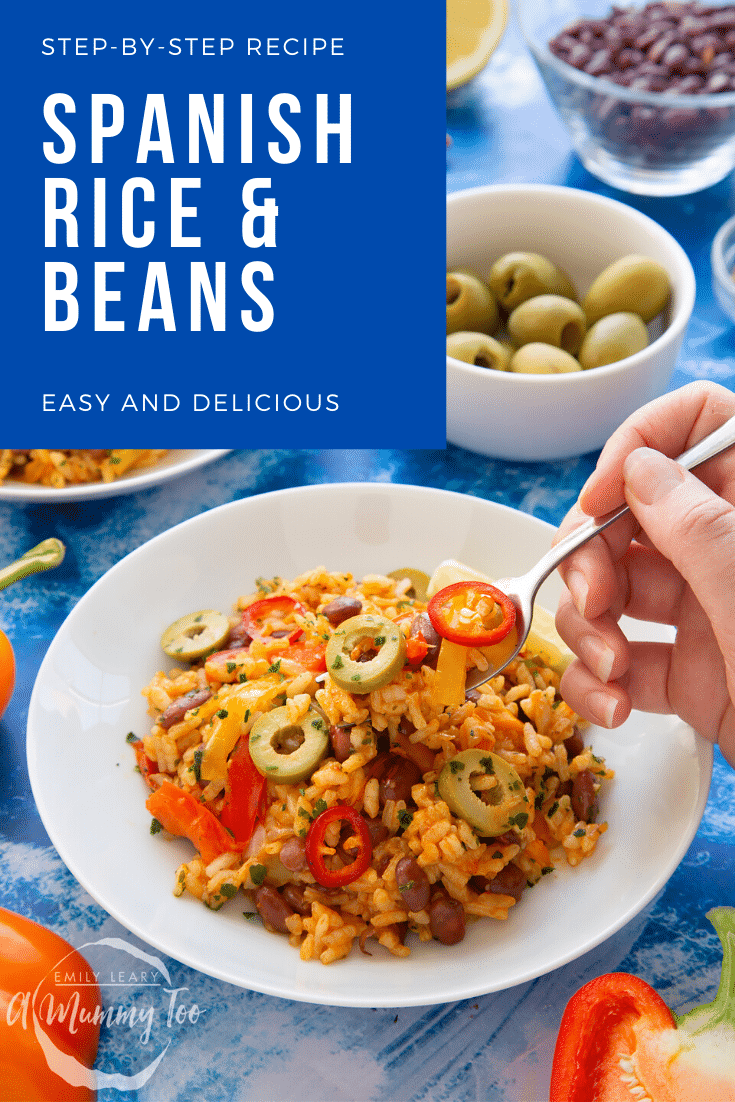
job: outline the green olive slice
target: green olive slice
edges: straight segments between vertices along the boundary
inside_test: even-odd
[[[398,582],[407,577],[411,582],[411,586],[407,591],[407,596],[421,601],[427,601],[427,588],[430,581],[429,575],[418,569],[410,567],[391,571],[386,576]]]
[[[465,820],[482,835],[493,837],[503,833],[515,826],[522,830],[529,818],[526,809],[528,802],[523,783],[517,772],[505,759],[491,752],[478,749],[469,749],[459,753],[444,766],[438,780],[439,795],[447,804],[454,815]],[[495,786],[485,790],[485,800],[472,787],[472,778],[483,777],[493,775],[497,782]]]
[[[161,637],[161,647],[169,657],[190,661],[194,661],[206,656],[220,648],[229,635],[230,625],[227,616],[217,610],[202,610],[182,617],[170,625]]]
[[[406,661],[406,644],[404,635],[398,626],[386,618],[378,615],[362,614],[345,620],[331,636],[326,649],[326,660],[327,670],[333,681],[341,688],[356,694],[366,694],[388,683],[402,668]],[[359,661],[352,657],[353,650],[362,642],[368,643],[364,653],[375,650],[376,654],[367,661]]]
[[[326,754],[329,743],[328,723],[311,707],[306,714],[297,724],[289,720],[287,707],[283,706],[266,713],[257,719],[250,731],[249,748],[252,761],[256,768],[262,775],[280,783],[294,784],[308,777]]]

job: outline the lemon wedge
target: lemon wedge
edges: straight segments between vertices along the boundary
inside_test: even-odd
[[[484,68],[500,40],[506,25],[508,14],[506,0],[447,0],[447,89],[451,90],[465,84]]]
[[[538,656],[552,669],[560,675],[575,657],[556,631],[553,614],[536,603],[529,634],[524,648]],[[439,564],[432,575],[427,589],[428,597],[432,596],[442,588],[459,581],[481,581],[494,584],[494,579],[454,559],[448,559]]]

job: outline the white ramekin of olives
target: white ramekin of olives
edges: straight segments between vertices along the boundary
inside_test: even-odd
[[[535,461],[565,458],[600,448],[625,417],[667,388],[694,302],[695,280],[691,264],[677,241],[656,222],[623,203],[585,191],[549,185],[493,185],[454,193],[447,197],[447,431],[448,441],[492,457]]]

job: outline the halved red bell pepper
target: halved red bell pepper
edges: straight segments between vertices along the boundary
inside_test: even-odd
[[[174,835],[187,837],[197,849],[206,866],[222,853],[235,852],[244,848],[242,843],[237,842],[213,813],[190,793],[178,787],[168,779],[146,800],[146,808],[165,830]]]
[[[369,866],[372,856],[372,844],[368,827],[364,818],[353,807],[337,804],[322,812],[312,823],[307,834],[305,853],[308,866],[317,883],[326,888],[341,887],[358,879]],[[356,859],[338,870],[328,869],[325,862],[325,836],[327,828],[335,821],[345,821],[349,824],[358,840]]]
[[[442,588],[430,600],[427,611],[432,624],[440,636],[462,646],[471,647],[489,646],[501,641],[515,625],[516,611],[514,604],[506,594],[491,584],[477,581],[460,581]]]
[[[266,642],[275,637],[287,638],[288,643],[293,643],[303,634],[303,630],[294,620],[294,613],[305,614],[305,608],[294,599],[286,595],[277,595],[254,602],[243,611],[242,620],[243,626],[251,638]]]
[[[735,908],[721,906],[707,913],[723,944],[723,964],[719,990],[714,1001],[680,1016],[673,1014],[653,988],[638,977],[621,972],[600,976],[580,989],[569,1002],[562,1018],[552,1066],[550,1102],[629,1102],[636,1097],[675,1102],[735,1102]]]
[[[254,765],[250,755],[247,736],[240,738],[235,749],[229,758],[227,792],[220,818],[222,825],[232,832],[236,841],[245,845],[251,840],[257,820],[264,822],[267,810],[267,782]]]

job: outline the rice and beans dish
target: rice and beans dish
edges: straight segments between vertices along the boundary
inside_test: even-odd
[[[166,450],[115,449],[79,450],[36,449],[27,450],[0,449],[0,483],[8,479],[60,489],[69,486],[99,482],[108,483],[113,482],[132,470],[144,469],[154,465],[166,454]]]
[[[499,649],[515,641],[494,587],[469,582],[444,587],[427,602],[413,571],[363,577],[317,568],[291,581],[258,579],[256,592],[239,599],[233,616],[209,609],[183,617],[163,634],[162,647],[180,662],[167,673],[158,672],[144,691],[154,723],[143,739],[128,735],[147,786],[152,832],[188,837],[196,851],[174,873],[174,894],[190,893],[214,911],[229,903],[288,939],[304,959],[331,963],[347,956],[355,943],[370,956],[372,938],[397,957],[408,956],[415,941],[461,942],[468,924],[478,919],[504,920],[559,860],[575,866],[592,853],[608,824],[598,821],[599,790],[614,775],[584,741],[583,722],[559,696],[559,671],[528,649],[480,688],[465,692],[466,669],[498,665]]]

